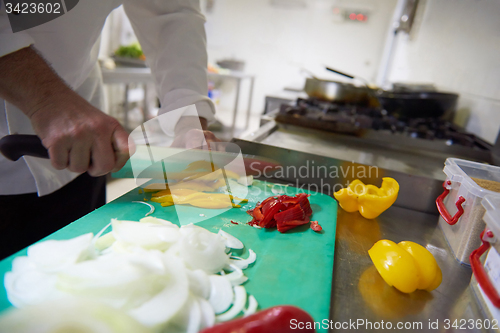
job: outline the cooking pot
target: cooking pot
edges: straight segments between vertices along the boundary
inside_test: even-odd
[[[390,114],[400,119],[419,118],[439,118],[445,120],[452,121],[455,113],[458,95],[453,93],[439,92],[399,92],[383,91],[377,93],[377,97],[382,107]]]
[[[310,98],[316,98],[321,100],[339,103],[344,103],[362,105],[370,105],[375,99],[370,89],[366,87],[358,87],[352,84],[314,78],[307,78],[305,83],[304,90]]]

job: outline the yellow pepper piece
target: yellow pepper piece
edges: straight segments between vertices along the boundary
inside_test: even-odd
[[[386,283],[405,293],[410,293],[416,290],[420,281],[417,265],[412,255],[392,241],[388,240],[379,240],[368,252],[369,256],[380,274]]]
[[[424,247],[416,243],[409,241],[403,241],[397,244],[404,249],[412,255],[416,262],[419,270],[420,280],[417,289],[431,291],[435,289],[440,285],[442,278],[442,273],[433,255]]]
[[[379,240],[368,252],[369,255],[377,270],[386,283],[405,293],[410,293],[418,289],[430,291],[436,288],[440,285],[442,278],[442,273],[433,255],[424,247],[414,242],[404,241],[397,244],[389,240]]]
[[[345,211],[350,212],[359,211],[362,216],[368,219],[373,219],[377,217],[391,206],[396,201],[399,190],[399,185],[395,179],[387,177],[383,178],[382,186],[379,188],[373,185],[366,185],[358,179],[357,179],[350,183],[348,187],[340,190],[334,193],[334,196]]]
[[[366,189],[366,185],[364,185],[359,179],[355,179],[347,188],[344,188],[334,193],[334,197],[338,200],[339,204],[345,211],[350,212],[354,212],[358,211],[358,198],[360,194],[364,193]]]
[[[164,191],[157,193],[162,195],[157,196],[153,195],[151,201],[160,203],[164,207],[176,204],[181,205],[186,204],[202,208],[210,208],[215,209],[220,208],[235,207],[239,208],[241,206],[234,203],[233,201],[236,200],[242,203],[248,202],[248,199],[243,199],[235,197],[231,195],[220,193],[207,193],[184,189],[172,190],[172,193]]]

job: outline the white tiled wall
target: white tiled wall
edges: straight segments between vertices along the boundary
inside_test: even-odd
[[[433,82],[442,90],[460,93],[459,106],[461,116],[467,112],[469,116],[466,129],[491,142],[495,141],[500,125],[500,0],[427,0],[421,2],[417,15],[415,28],[409,36],[401,34],[398,37],[397,46],[389,78],[391,82]]]

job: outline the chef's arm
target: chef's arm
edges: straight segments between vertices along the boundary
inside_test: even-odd
[[[94,107],[70,88],[64,82],[32,47],[25,47],[0,57],[0,97],[19,108],[30,120],[35,132],[42,140],[43,145],[48,149],[52,165],[59,170],[67,168],[71,171],[81,173],[88,171],[93,176],[103,175],[111,171],[120,169],[128,159],[128,134],[115,119],[105,114]]]
[[[187,133],[191,128],[206,132],[206,123],[214,120],[215,107],[208,97],[206,37],[204,27],[205,20],[199,7],[199,0],[168,1],[138,0],[124,0],[124,7],[146,56],[146,62],[152,70],[161,104],[160,114],[162,119],[168,119],[161,127],[170,135],[191,137],[193,133]],[[187,108],[184,113],[170,112],[190,105],[197,106]],[[212,134],[208,132],[205,136],[206,140],[210,142]]]

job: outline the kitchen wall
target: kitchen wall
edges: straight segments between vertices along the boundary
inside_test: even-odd
[[[415,26],[410,35],[400,34],[397,38],[397,44],[389,77],[390,82],[433,82],[441,90],[460,93],[458,121],[464,123],[468,130],[493,143],[500,129],[500,0],[427,0],[421,2],[417,13]]]
[[[245,71],[256,76],[252,113],[259,114],[264,110],[264,96],[277,92],[286,87],[302,88],[306,77],[300,70],[305,68],[322,78],[342,80],[342,78],[323,69],[325,65],[374,81],[378,67],[386,34],[395,5],[397,0],[352,0],[348,1],[318,0],[203,0],[202,4],[207,20],[206,24],[209,60],[213,63],[221,59],[232,57],[246,61]],[[369,11],[369,17],[366,23],[341,21],[332,12],[335,6],[362,9]],[[232,98],[224,101],[221,97],[221,108],[231,108]],[[246,100],[242,98],[240,106],[241,111],[245,110]],[[242,95],[247,91],[242,88]]]

